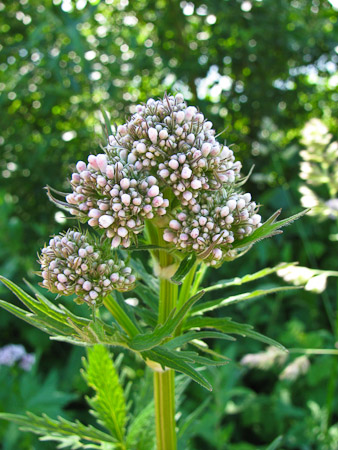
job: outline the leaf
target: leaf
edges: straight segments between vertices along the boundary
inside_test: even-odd
[[[149,351],[145,352],[141,355],[151,360],[159,363],[163,368],[168,367],[185,374],[198,383],[210,391],[212,391],[212,387],[208,381],[201,375],[200,375],[198,371],[192,367],[189,363],[193,362],[189,355],[185,356],[185,352],[181,351],[171,351],[166,349],[162,347],[156,347]]]
[[[242,277],[237,277],[232,279],[220,281],[218,284],[211,286],[202,289],[206,292],[221,289],[231,286],[238,286],[249,282],[254,281],[276,272],[281,269],[294,265],[296,263],[281,263],[276,266],[265,268],[259,271],[252,274],[248,274]]]
[[[117,441],[113,437],[90,425],[88,427],[77,420],[76,422],[71,422],[61,417],[56,420],[52,419],[45,414],[41,417],[28,412],[25,415],[18,415],[14,414],[0,413],[0,418],[6,420],[17,423],[22,431],[28,431],[43,436],[42,440],[53,440],[61,443],[61,446],[67,444],[67,448],[75,449],[82,448],[87,448],[88,443],[97,444],[105,444],[109,443],[113,444]],[[97,448],[105,449],[102,445]]]
[[[123,390],[121,386],[113,363],[110,357],[109,352],[103,345],[97,345],[88,349],[87,360],[84,360],[84,369],[82,372],[89,386],[93,388],[95,392],[95,396],[91,398],[87,398],[89,405],[93,408],[95,417],[97,418],[99,424],[107,428],[118,442],[124,442],[126,422],[126,405]]]
[[[236,334],[240,335],[244,337],[251,337],[251,338],[279,348],[284,351],[286,351],[285,347],[276,341],[257,332],[253,330],[252,326],[246,324],[242,324],[234,322],[229,318],[198,317],[193,317],[188,319],[185,323],[184,327],[185,329],[198,328],[214,328],[219,330],[225,333]]]
[[[281,228],[290,224],[301,217],[308,212],[308,209],[301,211],[301,212],[290,217],[277,222],[276,221],[281,212],[281,208],[273,214],[269,219],[258,228],[249,236],[246,237],[241,240],[235,241],[233,245],[233,249],[238,249],[253,245],[253,244],[266,238],[271,237],[274,235],[282,233]]]
[[[175,309],[171,311],[166,321],[163,325],[158,325],[153,332],[150,333],[140,334],[136,336],[129,341],[129,345],[131,349],[138,351],[143,351],[148,350],[160,344],[164,340],[172,336],[175,331],[182,322],[188,312],[193,305],[204,295],[204,291],[200,291],[200,292],[193,296],[180,308],[175,315]]]
[[[154,293],[154,294],[158,295],[159,289],[159,283],[158,279],[157,279],[147,271],[143,264],[139,259],[131,258],[129,262],[128,263],[140,277],[143,281]]]
[[[282,287],[279,286],[274,288],[263,290],[265,289],[261,289],[250,292],[240,294],[223,299],[219,299],[206,302],[193,308],[191,312],[193,314],[202,313],[216,309],[224,306],[228,306],[234,304],[244,301],[274,293],[286,291],[298,288],[292,286]]]
[[[265,449],[268,450],[277,450],[282,443],[283,437],[284,436],[279,436]]]
[[[136,416],[129,427],[126,442],[127,449],[148,450],[156,450],[156,440],[155,419],[154,402],[151,402]]]
[[[172,250],[170,248],[157,245],[149,244],[140,244],[136,246],[131,246],[127,248],[127,251],[140,251],[159,250],[168,251]]]
[[[196,261],[196,255],[195,253],[191,253],[186,256],[181,262],[177,270],[171,279],[172,282],[179,285],[182,284],[181,280],[187,275],[194,265]]]
[[[107,139],[108,137],[108,136],[113,134],[112,128],[111,127],[110,120],[107,111],[102,108],[101,107],[101,112],[103,119],[104,123],[102,124],[104,128],[103,128],[106,134]]]
[[[190,331],[182,335],[174,338],[162,345],[162,347],[166,348],[170,350],[174,350],[175,348],[179,348],[193,340],[198,340],[214,338],[219,339],[224,339],[232,341],[236,340],[232,337],[223,333],[211,331]]]

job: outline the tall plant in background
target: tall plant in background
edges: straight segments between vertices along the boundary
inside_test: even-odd
[[[129,349],[143,359],[154,371],[154,397],[156,424],[157,448],[163,450],[176,450],[175,409],[175,371],[181,372],[211,391],[211,386],[199,369],[208,365],[225,364],[224,358],[214,353],[203,340],[210,338],[232,339],[229,334],[249,336],[271,344],[278,344],[252,330],[249,325],[236,323],[229,318],[206,316],[205,313],[223,306],[285,288],[255,291],[240,295],[196,304],[206,292],[254,280],[277,270],[267,269],[241,279],[229,280],[201,290],[200,286],[207,266],[217,267],[244,254],[255,242],[278,233],[280,229],[302,214],[276,222],[280,210],[262,224],[258,205],[241,188],[246,180],[240,176],[241,163],[235,160],[233,150],[217,141],[212,125],[194,106],[187,106],[181,94],[157,100],[149,99],[145,105],[137,105],[133,117],[113,131],[106,116],[107,144],[103,153],[88,156],[88,163],[79,160],[70,182],[72,192],[67,194],[48,188],[48,195],[52,201],[95,230],[95,235],[74,228],[51,239],[40,255],[42,286],[59,295],[74,295],[77,302],[86,304],[93,310],[91,320],[73,314],[62,305],[56,306],[33,288],[37,298],[31,297],[7,279],[1,279],[29,308],[30,313],[3,301],[1,306],[51,335],[55,339],[86,346],[101,344]],[[101,442],[101,448],[142,448],[135,443],[135,429],[140,428],[140,419],[136,418],[126,430],[126,408],[121,388],[106,352],[98,348],[90,351],[86,372],[87,382],[97,391],[90,403],[102,425],[110,432],[110,436],[80,423],[58,422],[45,418],[2,415],[8,419],[17,421],[32,430],[64,443]],[[154,275],[149,274],[134,254],[141,250],[149,251]],[[134,309],[124,301],[122,292],[132,290],[142,301]],[[102,304],[111,312],[115,322],[108,324],[102,320],[98,309]],[[144,449],[152,448],[146,438]]]

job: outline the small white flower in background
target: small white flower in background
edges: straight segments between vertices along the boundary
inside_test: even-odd
[[[34,354],[28,354],[23,346],[14,344],[10,344],[0,348],[0,365],[11,367],[18,363],[19,367],[26,371],[30,371],[35,362],[36,359]]]
[[[312,119],[303,127],[301,143],[306,147],[299,153],[303,160],[300,164],[300,178],[306,182],[306,185],[300,186],[299,191],[301,194],[301,204],[312,209],[307,214],[315,216],[322,220],[329,218],[334,220],[338,218],[338,185],[337,181],[338,173],[338,142],[333,140],[333,136],[329,132],[327,127],[320,119]],[[321,197],[315,192],[312,186],[316,187],[321,186]],[[327,192],[325,197],[325,188]],[[322,197],[324,191],[324,199]]]
[[[264,352],[260,352],[252,354],[248,354],[243,357],[240,362],[241,365],[246,366],[252,368],[256,368],[264,370],[267,370],[276,365],[283,365],[287,358],[287,353],[275,347],[270,346]]]
[[[307,356],[303,355],[295,359],[294,361],[287,365],[279,377],[282,380],[288,380],[292,381],[296,380],[299,376],[306,374],[310,366],[310,362]]]
[[[286,267],[277,271],[277,275],[283,278],[285,282],[291,283],[297,286],[304,285],[305,290],[317,293],[322,293],[326,289],[327,283],[327,278],[330,276],[338,276],[338,271],[329,271],[312,269],[296,265],[290,265]]]

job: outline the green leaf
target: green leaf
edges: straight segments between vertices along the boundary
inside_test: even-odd
[[[159,363],[163,368],[168,367],[185,374],[198,383],[210,391],[212,390],[212,387],[208,381],[195,369],[189,364],[193,361],[190,355],[186,356],[184,351],[171,351],[166,349],[162,347],[156,347],[151,350],[143,353],[142,356],[151,360]]]
[[[249,282],[254,281],[276,272],[281,269],[294,265],[296,263],[281,263],[276,266],[265,268],[259,271],[252,274],[248,274],[242,277],[236,277],[232,279],[220,281],[218,284],[211,286],[203,288],[205,292],[226,288],[230,286],[238,286]]]
[[[56,420],[52,419],[45,414],[41,417],[35,415],[31,413],[27,412],[26,415],[18,415],[14,414],[0,413],[0,418],[6,420],[19,424],[22,431],[28,431],[43,436],[42,440],[53,440],[61,443],[60,449],[67,444],[67,448],[75,449],[82,448],[88,448],[87,444],[112,444],[111,448],[114,448],[113,444],[117,441],[111,436],[90,425],[89,426],[83,425],[80,421],[71,422],[61,417]],[[104,449],[103,445],[96,447]]]
[[[108,429],[115,439],[122,443],[125,439],[126,415],[126,405],[123,390],[120,384],[118,376],[108,350],[103,345],[97,345],[88,349],[87,361],[84,359],[84,369],[82,372],[89,386],[93,388],[95,392],[95,396],[91,398],[87,398],[88,403],[94,409],[93,413],[97,419],[99,424]]]
[[[162,347],[166,348],[170,350],[174,350],[175,348],[179,348],[193,340],[198,340],[214,338],[219,339],[223,339],[232,341],[236,340],[230,336],[223,333],[211,331],[190,331],[182,335],[174,338],[162,345]]]
[[[179,285],[182,284],[181,280],[187,275],[194,265],[196,261],[196,255],[197,254],[194,253],[187,255],[181,262],[177,270],[171,279],[172,282]]]
[[[108,136],[113,134],[109,117],[107,111],[102,108],[101,107],[102,118],[103,116],[103,121],[104,121],[102,125],[103,126],[103,130],[107,138],[108,138]]]
[[[269,237],[282,233],[281,228],[290,224],[301,217],[308,212],[308,209],[301,211],[301,212],[281,221],[277,222],[276,221],[281,212],[281,208],[273,214],[262,226],[256,229],[251,235],[246,237],[241,240],[235,241],[233,245],[233,249],[238,249],[253,245],[255,243]]]
[[[268,450],[277,450],[282,443],[283,437],[284,436],[279,436],[265,449]]]
[[[282,350],[286,351],[285,347],[276,341],[257,332],[253,330],[252,326],[246,324],[242,324],[234,322],[229,318],[196,317],[193,317],[188,319],[185,323],[184,327],[185,329],[198,328],[213,328],[221,331],[225,333],[236,334],[240,335],[244,337],[251,337],[251,338],[279,348]]]
[[[136,416],[129,427],[126,442],[127,449],[148,450],[156,450],[156,440],[155,419],[154,402],[151,402]]]
[[[240,302],[267,295],[279,292],[282,292],[294,289],[300,289],[293,286],[281,287],[280,286],[274,288],[263,290],[265,289],[261,289],[250,292],[240,294],[223,299],[219,299],[206,302],[193,308],[191,312],[193,314],[202,313],[216,309],[221,307],[226,306],[232,305]]]
[[[193,305],[204,295],[204,291],[200,291],[200,292],[193,296],[180,308],[175,315],[175,309],[171,311],[166,321],[163,325],[158,325],[153,332],[144,334],[140,334],[131,339],[129,343],[130,348],[137,351],[143,351],[148,350],[158,345],[164,340],[172,336],[175,331],[182,322],[188,312]]]
[[[157,279],[147,271],[143,264],[139,259],[131,258],[128,262],[128,263],[140,277],[145,284],[154,292],[154,294],[158,295],[159,289],[159,283],[158,279]]]

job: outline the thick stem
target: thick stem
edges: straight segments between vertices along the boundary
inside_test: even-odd
[[[154,391],[155,411],[157,446],[157,450],[177,450],[177,444],[175,418],[175,375],[174,370],[169,369],[162,372],[154,372]],[[178,287],[169,280],[160,276],[159,316],[159,323],[163,323],[177,303]],[[173,263],[172,256],[168,253],[164,251],[159,251],[159,263],[161,268],[165,268]]]

